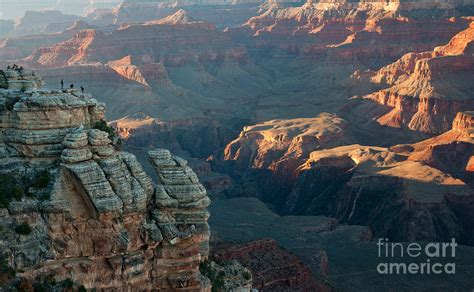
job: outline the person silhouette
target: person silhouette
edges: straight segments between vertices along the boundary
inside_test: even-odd
[[[61,86],[62,91],[64,88],[64,81],[62,78],[60,82]]]
[[[80,88],[82,93],[84,93],[84,87],[82,85]]]

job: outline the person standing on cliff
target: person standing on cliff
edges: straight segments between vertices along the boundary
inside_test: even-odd
[[[80,86],[81,92],[84,93],[84,87],[82,86]]]
[[[64,90],[64,81],[62,78],[60,82],[61,86],[61,90]]]

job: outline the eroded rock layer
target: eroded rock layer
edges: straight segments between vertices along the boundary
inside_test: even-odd
[[[19,286],[26,288],[48,279],[61,283],[66,280],[89,288],[123,290],[146,289],[200,291],[210,289],[210,282],[198,272],[200,261],[208,256],[209,228],[207,224],[209,199],[204,188],[185,160],[174,156],[166,149],[150,150],[149,159],[159,178],[156,187],[133,155],[116,149],[117,140],[114,136],[96,128],[103,122],[104,106],[86,94],[80,94],[75,89],[51,91],[41,87],[41,79],[29,71],[19,68],[2,71],[4,89],[0,89],[1,118],[0,131],[1,181],[25,179],[26,190],[2,187],[2,202],[0,206],[0,246],[7,265],[13,271],[2,284],[8,289]],[[30,185],[28,177],[37,177]]]
[[[342,222],[370,227],[375,236],[381,236],[400,241],[421,240],[447,240],[453,236],[466,244],[473,244],[473,235],[468,226],[473,222],[468,210],[472,210],[474,194],[471,167],[474,148],[472,141],[472,112],[462,112],[457,115],[450,131],[439,136],[411,145],[399,145],[388,148],[355,144],[343,146],[323,144],[311,147],[304,139],[295,139],[291,148],[285,146],[286,137],[300,137],[318,125],[314,121],[309,124],[313,127],[282,127],[281,125],[291,125],[293,121],[277,121],[280,126],[258,125],[244,129],[240,137],[227,146],[222,166],[231,169],[247,194],[251,193],[276,207],[282,214],[301,215],[321,215],[337,218]],[[284,163],[288,157],[296,158],[293,164]],[[306,149],[305,155],[291,149]],[[345,143],[340,137],[334,141]]]
[[[451,127],[452,122],[459,111],[471,110],[474,106],[474,101],[471,94],[474,77],[473,71],[474,65],[474,53],[473,49],[474,33],[474,21],[469,28],[455,35],[448,44],[436,48],[432,51],[407,54],[394,63],[384,67],[376,72],[369,73],[371,82],[391,86],[363,97],[390,108],[377,118],[377,123],[391,127],[406,127],[412,130],[436,134],[448,131]]]

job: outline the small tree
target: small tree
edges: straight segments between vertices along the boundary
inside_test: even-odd
[[[50,175],[48,171],[46,170],[44,170],[37,174],[37,175],[33,184],[33,187],[37,189],[43,189],[47,187],[50,181]]]
[[[32,230],[28,223],[25,222],[15,227],[15,232],[21,235],[27,235],[31,234]]]
[[[117,134],[114,128],[107,125],[106,121],[102,120],[101,120],[97,122],[96,122],[93,128],[96,129],[103,131],[108,133],[109,137],[109,139],[113,141],[116,138]]]

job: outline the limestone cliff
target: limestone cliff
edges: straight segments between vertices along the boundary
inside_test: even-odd
[[[210,289],[210,282],[199,273],[199,263],[208,256],[209,228],[207,222],[209,215],[207,208],[210,202],[205,190],[186,161],[163,149],[150,150],[149,159],[159,179],[155,186],[132,154],[119,151],[115,135],[103,126],[104,104],[75,90],[49,90],[42,87],[41,79],[30,71],[19,69],[1,71],[0,108],[0,176],[2,181],[0,211],[0,245],[2,265],[8,268],[9,273],[2,272],[0,286],[29,290],[39,285],[46,289],[52,289],[58,285],[82,285],[86,288],[125,290],[146,289],[201,291]]]

